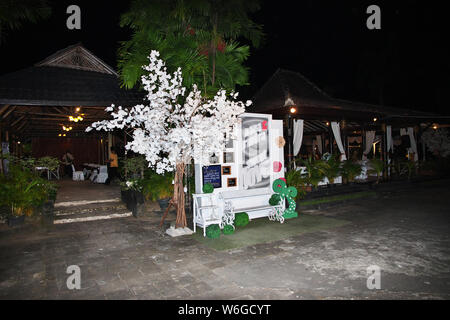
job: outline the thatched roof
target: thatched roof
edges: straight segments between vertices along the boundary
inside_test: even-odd
[[[32,67],[0,76],[0,105],[36,105],[59,106],[108,106],[112,104],[123,105],[132,105],[142,102],[143,94],[135,90],[125,90],[120,87],[118,75],[113,69],[79,44],[59,51]]]
[[[375,117],[379,118],[406,117],[424,117],[433,116],[432,114],[405,109],[382,106],[333,98],[301,74],[293,71],[278,69],[273,75],[253,97],[253,106],[248,109],[247,112],[271,113],[276,117],[282,117],[289,112],[288,106],[293,105],[297,107],[298,111],[294,116],[314,120],[318,119],[329,120],[367,120]]]
[[[121,88],[118,75],[112,68],[81,45],[77,44],[59,51],[31,67],[0,76],[0,120],[2,129],[8,130],[13,133],[23,136],[54,136],[60,132],[63,125],[69,125],[69,116],[76,115],[79,106],[85,120],[74,125],[70,135],[83,134],[85,128],[93,122],[107,118],[109,114],[105,112],[105,107],[112,105],[132,106],[143,102],[144,94],[137,90],[128,90]]]

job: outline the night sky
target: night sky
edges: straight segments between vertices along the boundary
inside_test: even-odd
[[[325,91],[337,98],[402,107],[450,115],[446,98],[450,88],[450,55],[448,43],[450,35],[445,26],[447,19],[443,0],[432,4],[422,1],[343,1],[300,0],[296,1],[261,1],[262,9],[253,15],[255,21],[264,25],[265,41],[260,48],[252,49],[247,65],[251,70],[250,87],[239,88],[242,98],[250,98],[279,67],[300,72]],[[9,32],[0,47],[0,75],[28,67],[61,49],[79,42],[111,66],[116,67],[116,53],[119,41],[129,39],[130,32],[119,27],[119,16],[128,9],[128,1],[63,1],[51,1],[53,12],[51,18],[37,24],[26,24],[21,30]],[[71,4],[78,4],[82,10],[81,30],[67,30],[66,25],[66,7]],[[381,7],[381,30],[370,30],[366,28],[367,8],[371,3]]]

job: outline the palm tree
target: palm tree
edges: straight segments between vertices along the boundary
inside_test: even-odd
[[[15,30],[21,28],[24,22],[30,22],[35,23],[42,19],[48,18],[51,13],[51,9],[46,0],[2,0],[0,3],[0,45],[8,30]]]
[[[133,33],[131,40],[122,42],[119,51],[119,68],[123,85],[129,88],[135,86],[143,73],[141,66],[146,64],[150,50],[158,50],[170,70],[181,67],[183,71],[184,85],[188,87],[195,83],[201,85],[206,96],[213,94],[220,88],[234,91],[235,85],[248,85],[248,70],[243,64],[249,55],[249,46],[237,44],[237,37],[247,38],[255,45],[259,45],[262,37],[261,27],[252,22],[246,13],[258,10],[257,1],[228,1],[194,0],[190,1],[170,0],[134,0],[129,11],[121,16],[121,26],[130,28]]]

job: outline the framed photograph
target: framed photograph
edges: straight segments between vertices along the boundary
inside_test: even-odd
[[[231,166],[222,166],[222,175],[231,175]]]
[[[213,154],[210,158],[209,162],[211,163],[209,164],[218,164],[219,162],[219,157],[217,155]]]
[[[234,146],[234,140],[231,139],[227,141],[225,145],[225,148],[230,149],[232,149]]]
[[[224,152],[223,157],[224,161],[222,162],[227,163],[234,163],[234,152]]]
[[[233,187],[237,186],[237,178],[228,178],[227,181],[227,187]]]

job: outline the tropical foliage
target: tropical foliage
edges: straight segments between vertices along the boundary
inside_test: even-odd
[[[257,25],[249,18],[248,13],[257,11],[259,6],[257,1],[223,0],[212,1],[204,0],[185,1],[167,0],[134,0],[128,12],[122,15],[120,23],[122,27],[129,27],[133,32],[131,40],[122,42],[119,51],[119,59],[118,63],[122,81],[125,86],[129,88],[133,87],[146,72],[141,67],[147,63],[148,53],[152,50],[158,50],[165,61],[170,71],[174,71],[180,66],[183,70],[183,85],[188,88],[197,83],[204,96],[213,96],[219,89],[234,90],[236,85],[248,85],[248,69],[243,65],[249,54],[249,45],[238,45],[237,38],[249,39],[255,46],[259,45],[262,38],[261,26]]]
[[[49,17],[52,11],[46,0],[2,0],[0,3],[0,44],[2,43],[8,31],[16,30],[22,27],[25,22],[35,23],[41,20]]]
[[[384,162],[382,160],[375,158],[374,158],[369,161],[370,170],[369,168],[367,172],[370,174],[376,174],[377,176],[377,182],[378,184],[381,180],[385,166]]]
[[[360,167],[362,166],[357,163],[352,161],[353,160],[348,159],[348,160],[343,161],[340,171],[340,173],[345,183],[352,182],[354,181],[355,177],[356,177],[361,174],[362,168]]]
[[[15,164],[10,166],[8,174],[0,176],[0,207],[4,206],[10,208],[9,213],[14,216],[30,215],[33,213],[33,209],[37,208],[44,204],[49,198],[53,198],[56,193],[56,185],[49,181],[38,176],[35,172],[28,168]]]

